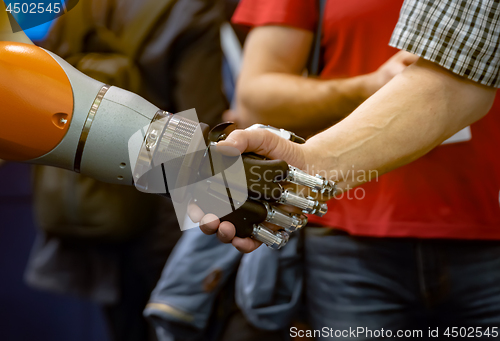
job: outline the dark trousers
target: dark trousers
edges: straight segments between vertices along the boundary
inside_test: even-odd
[[[316,332],[316,339],[320,340],[333,338],[338,339],[379,340],[397,338],[398,332],[406,333],[406,339],[438,339],[429,337],[429,331],[441,339],[458,339],[468,337],[488,339],[500,338],[500,242],[366,238],[356,238],[344,235],[328,235],[324,236],[308,236],[305,248],[306,308],[311,331],[319,330],[323,333]],[[352,334],[353,328],[361,333]]]

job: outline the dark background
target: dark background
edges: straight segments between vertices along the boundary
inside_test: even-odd
[[[32,212],[31,197],[31,166],[24,164],[8,163],[0,167],[0,341],[25,341],[29,340],[46,341],[103,341],[107,340],[106,332],[101,313],[93,303],[70,297],[61,296],[35,290],[30,288],[24,283],[23,274],[36,233]]]
[[[8,163],[0,166],[0,341],[24,341],[28,340],[47,341],[107,341],[107,333],[101,312],[96,305],[91,302],[35,290],[28,287],[23,280],[24,271],[36,233],[32,210],[31,165],[15,163]],[[43,39],[51,24],[51,22],[25,31],[30,38],[35,41]]]

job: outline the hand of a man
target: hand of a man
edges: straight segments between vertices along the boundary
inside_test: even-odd
[[[418,56],[408,52],[404,51],[400,51],[397,53],[388,60],[374,72],[368,75],[366,85],[367,97],[371,96],[388,82],[395,76],[400,73],[408,66],[412,64],[418,60]]]
[[[219,146],[229,146],[237,149],[242,153],[252,152],[266,157],[270,159],[280,159],[298,168],[304,169],[307,163],[306,153],[304,149],[304,145],[297,144],[282,138],[264,129],[257,129],[253,130],[235,130],[229,135],[227,139],[218,143]],[[205,214],[193,204],[189,211],[191,219],[196,222],[200,222],[200,228],[206,234],[212,234],[217,233],[218,238],[223,242],[228,243],[232,243],[240,252],[251,252],[262,244],[251,238],[243,238],[235,237],[236,230],[234,224],[227,222],[221,222],[217,217],[212,214]],[[329,198],[323,198],[324,201]]]

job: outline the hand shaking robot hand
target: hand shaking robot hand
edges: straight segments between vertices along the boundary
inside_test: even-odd
[[[246,204],[219,220],[232,222],[236,229],[236,236],[243,238],[250,237],[265,244],[272,249],[278,249],[285,245],[291,233],[295,232],[307,224],[307,218],[305,214],[313,214],[322,217],[327,211],[327,204],[308,194],[316,193],[315,197],[330,198],[335,194],[335,183],[318,175],[314,176],[292,166],[281,160],[269,160],[252,153],[242,155],[246,178],[249,199]],[[285,130],[263,125],[255,125],[247,129],[265,129],[293,142],[304,144],[305,140]],[[224,138],[228,135],[227,130],[220,135]],[[275,229],[270,228],[268,224],[275,225]],[[301,213],[290,213],[289,210],[293,211]]]
[[[168,144],[171,148],[163,149],[156,143],[152,144],[153,148],[144,147],[140,154],[143,165],[137,164],[136,169],[143,170],[133,174],[139,189],[148,191],[152,189],[158,193],[163,189],[168,190],[180,222],[190,205],[193,213],[193,205],[197,206],[194,210],[212,214],[221,221],[230,221],[236,228],[236,236],[243,238],[251,237],[274,249],[279,249],[288,242],[289,234],[303,227],[307,222],[306,214],[324,215],[327,210],[326,204],[309,195],[314,193],[324,199],[330,198],[335,193],[335,184],[319,176],[312,176],[280,160],[269,160],[252,153],[240,155],[238,151],[218,146],[217,142],[224,140],[235,127],[230,123],[223,123],[214,128],[201,139],[201,134],[192,134],[189,145],[179,137],[175,137]],[[263,125],[256,125],[248,129],[265,129],[296,143],[303,143],[304,140],[287,131]],[[153,129],[153,138],[148,137],[151,132],[146,135],[145,141],[157,139],[158,131]],[[299,191],[290,189],[290,184],[294,184]],[[161,165],[162,172],[154,172]],[[174,129],[164,129],[173,133]],[[159,179],[166,180],[163,185]],[[290,210],[301,213],[289,213]],[[193,148],[197,144],[202,147]]]
[[[224,139],[230,131],[229,125],[218,126],[209,133],[207,126],[199,123],[195,115],[166,113],[137,95],[119,88],[104,84],[86,76],[52,53],[33,45],[15,42],[0,42],[0,102],[2,106],[0,118],[0,159],[48,165],[72,170],[105,182],[134,185],[141,191],[171,195],[179,221],[185,218],[190,203],[195,203],[203,212],[215,214],[218,218],[232,222],[237,228],[237,236],[252,237],[275,249],[284,245],[290,233],[302,227],[307,221],[303,213],[322,215],[326,212],[326,204],[291,190],[282,184],[291,183],[303,186],[312,191],[330,196],[335,192],[335,184],[317,176],[312,176],[278,160],[268,160],[253,154],[239,155],[217,147],[217,142]],[[267,129],[287,139],[299,143],[304,141],[290,132],[266,126],[255,126],[251,129]],[[286,205],[300,209],[301,214],[288,213],[277,205]],[[265,222],[279,226],[277,232],[265,226]]]

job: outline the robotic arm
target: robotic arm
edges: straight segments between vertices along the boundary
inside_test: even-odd
[[[203,211],[216,213],[220,218],[234,223],[240,237],[252,237],[276,249],[284,245],[288,239],[288,234],[301,227],[307,222],[305,216],[286,213],[274,205],[283,204],[298,207],[305,213],[324,215],[327,205],[284,189],[279,182],[292,182],[328,194],[334,193],[335,184],[317,176],[311,176],[280,161],[264,159],[256,155],[246,155],[242,158],[244,170],[247,175],[244,186],[237,190],[228,188],[227,170],[235,162],[214,150],[216,142],[228,135],[227,125],[214,128],[209,134],[207,126],[189,118],[164,112],[141,97],[128,91],[101,83],[85,75],[51,52],[27,43],[1,41],[0,49],[0,159],[55,166],[78,172],[105,182],[132,185],[144,191],[163,194],[169,190],[173,201],[186,204],[186,198],[195,202]],[[267,129],[295,142],[302,142],[295,134],[265,126],[257,126],[258,129]],[[266,221],[278,226],[282,229],[276,232],[261,224]],[[154,178],[163,180],[163,190],[155,191]],[[217,209],[229,203],[231,210],[217,213]],[[192,197],[187,197],[184,188],[193,186]],[[255,166],[259,169],[256,177],[249,176]],[[276,174],[271,179],[261,175],[265,172]],[[157,172],[155,178],[143,175]],[[270,188],[275,194],[267,196]],[[216,178],[220,172],[224,176]]]
[[[132,184],[132,176],[129,164],[128,139],[141,127],[149,125],[159,109],[139,96],[124,90],[101,83],[81,73],[55,54],[33,45],[14,42],[0,42],[0,103],[2,103],[2,112],[0,116],[0,159],[19,161],[55,166],[75,171],[109,183]]]

